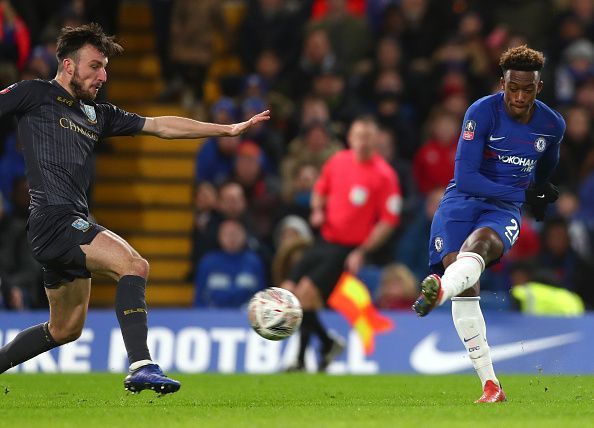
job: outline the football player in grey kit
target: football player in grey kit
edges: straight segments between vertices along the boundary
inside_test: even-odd
[[[150,389],[162,394],[174,392],[180,388],[180,383],[164,375],[159,366],[153,363],[146,343],[148,327],[145,288],[149,271],[149,263],[121,237],[90,220],[85,192],[91,179],[91,158],[94,146],[101,138],[118,135],[148,134],[167,139],[178,138],[192,139],[196,138],[239,135],[255,124],[269,119],[269,111],[261,112],[245,122],[226,125],[202,122],[176,116],[144,117],[123,110],[111,104],[94,102],[97,92],[106,81],[108,58],[124,50],[95,23],[74,28],[64,27],[57,40],[58,71],[55,79],[24,81],[12,85],[0,92],[0,116],[13,115],[17,118],[18,137],[23,146],[31,197],[28,236],[35,258],[43,265],[44,283],[50,306],[49,322],[28,328],[17,335],[14,340],[0,349],[0,373],[57,346],[76,340],[82,332],[89,304],[92,272],[108,275],[118,282],[115,303],[116,313],[130,362],[130,371],[124,382],[125,388],[133,392]]]

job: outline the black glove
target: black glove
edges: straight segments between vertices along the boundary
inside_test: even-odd
[[[557,187],[550,183],[546,183],[545,185],[537,187],[530,187],[525,192],[525,201],[530,207],[533,215],[536,221],[543,221],[548,204],[556,201],[559,195],[559,191]]]

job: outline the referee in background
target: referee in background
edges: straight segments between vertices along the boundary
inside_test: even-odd
[[[397,177],[393,169],[376,153],[375,146],[378,128],[372,117],[361,117],[354,120],[347,135],[349,148],[338,152],[325,163],[312,195],[310,221],[313,227],[320,228],[321,236],[295,267],[290,279],[280,285],[293,292],[299,299],[303,309],[299,351],[297,361],[286,371],[305,371],[304,356],[311,335],[316,334],[321,340],[320,358],[318,370],[324,372],[332,361],[342,353],[346,345],[343,338],[330,336],[320,320],[317,311],[322,308],[344,270],[356,274],[363,265],[366,254],[378,249],[391,234],[398,224],[401,205],[401,195]]]

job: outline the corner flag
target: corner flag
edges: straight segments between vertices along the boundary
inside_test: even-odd
[[[342,274],[328,300],[328,305],[335,310],[344,316],[359,335],[364,347],[365,354],[368,355],[372,354],[374,350],[374,339],[375,333],[380,333],[392,330],[394,327],[392,320],[380,314],[373,304],[367,286],[355,276],[346,272]]]

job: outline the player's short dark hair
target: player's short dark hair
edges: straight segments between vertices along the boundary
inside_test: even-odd
[[[62,60],[70,56],[75,55],[77,51],[85,45],[89,44],[93,46],[106,57],[110,57],[123,52],[123,47],[115,41],[115,37],[106,35],[100,25],[95,23],[91,23],[75,27],[63,27],[61,30],[57,40],[56,56],[58,60],[58,64],[61,64]]]
[[[526,45],[516,47],[507,49],[501,56],[499,64],[504,74],[507,70],[526,71],[541,71],[544,66],[545,60],[544,54],[541,52],[527,47]]]

